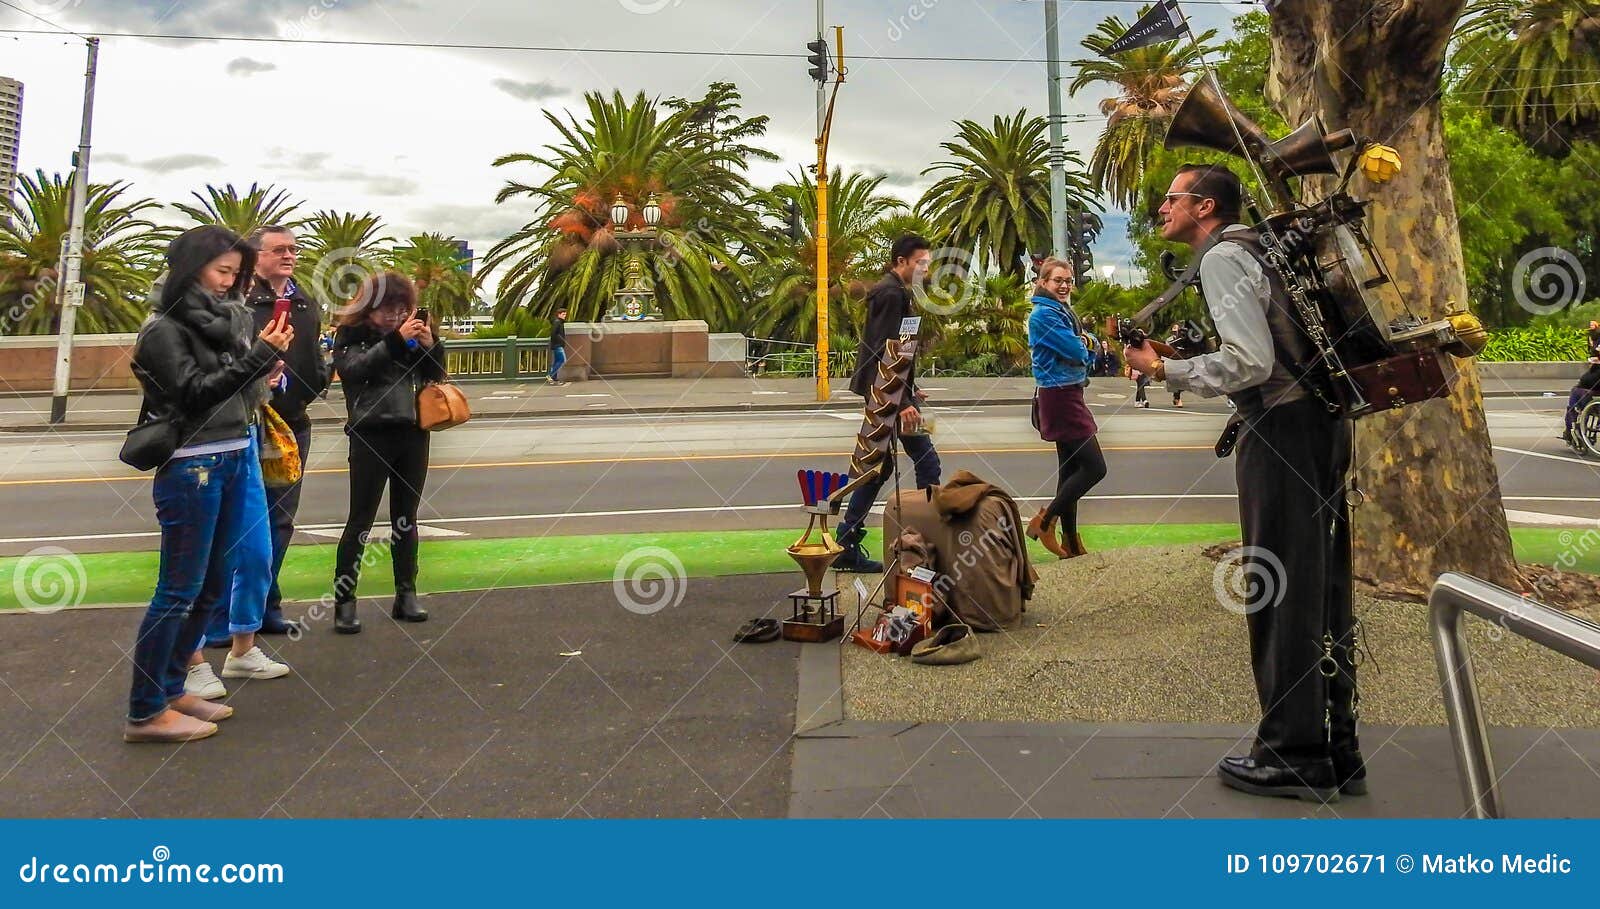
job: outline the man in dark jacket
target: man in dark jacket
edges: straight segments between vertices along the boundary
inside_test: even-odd
[[[853,392],[866,398],[874,381],[888,341],[900,337],[902,320],[916,315],[912,301],[912,291],[924,281],[932,258],[927,240],[909,234],[898,239],[891,248],[890,265],[882,280],[867,295],[867,319],[850,387]],[[838,527],[837,539],[846,549],[832,565],[837,571],[875,573],[883,571],[882,564],[868,556],[862,544],[865,537],[864,521],[893,465],[885,463],[885,472],[854,491]],[[921,415],[917,405],[927,396],[915,386],[915,354],[912,359],[911,396],[899,415],[898,436],[900,447],[913,459],[917,487],[921,489],[940,485],[940,461],[930,436],[921,431]]]
[[[548,376],[548,384],[552,386],[563,386],[569,383],[560,380],[559,373],[567,358],[565,344],[566,332],[565,328],[568,311],[564,306],[557,310],[551,319],[548,344],[549,344],[550,368]]]
[[[288,298],[290,321],[296,338],[282,357],[282,369],[271,385],[271,405],[295,434],[303,465],[310,451],[311,425],[306,406],[325,392],[329,383],[329,371],[320,341],[322,330],[320,305],[294,283],[293,276],[299,252],[295,234],[284,226],[271,225],[258,228],[249,238],[258,252],[254,283],[246,301],[259,331],[271,319],[277,298]],[[283,619],[278,577],[293,531],[303,483],[299,481],[289,486],[267,488],[268,509],[272,525],[273,555],[273,577],[261,634],[283,634],[298,630],[295,623]]]

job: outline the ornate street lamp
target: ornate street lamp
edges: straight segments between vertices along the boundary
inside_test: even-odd
[[[647,228],[637,231],[625,230],[632,209],[619,192],[611,207],[611,218],[615,228],[613,235],[621,246],[625,257],[625,284],[614,294],[614,305],[603,321],[656,321],[662,318],[656,307],[654,291],[645,283],[641,255],[644,249],[655,244],[657,240],[656,226],[660,219],[661,211],[657,198],[653,193],[641,211]]]

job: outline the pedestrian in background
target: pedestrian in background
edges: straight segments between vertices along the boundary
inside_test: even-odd
[[[568,310],[565,306],[556,310],[551,320],[549,339],[550,370],[548,376],[548,384],[552,386],[563,386],[569,383],[559,380],[559,372],[567,358],[565,343],[566,332],[565,327]]]
[[[184,692],[188,662],[201,643],[210,613],[203,601],[218,602],[226,585],[242,609],[256,609],[256,628],[270,582],[271,541],[254,426],[265,392],[263,379],[293,340],[294,329],[284,322],[271,322],[251,341],[251,320],[241,301],[253,271],[255,252],[245,240],[221,227],[203,225],[175,238],[166,254],[168,272],[154,310],[136,340],[132,369],[144,392],[144,410],[152,420],[169,420],[178,446],[156,472],[151,490],[162,536],[157,584],[133,648],[134,670],[124,740],[130,742],[185,742],[210,736],[234,710]],[[229,659],[267,660],[253,644],[253,628],[242,627]]]
[[[355,598],[365,541],[386,487],[390,501],[391,546],[395,591],[391,615],[397,621],[424,622],[429,616],[417,603],[418,547],[418,515],[428,467],[430,433],[419,426],[418,394],[423,384],[446,378],[443,343],[428,324],[417,317],[417,292],[409,278],[391,271],[368,277],[341,318],[334,346],[334,365],[344,390],[349,441],[349,512],[337,550],[334,583],[336,633],[360,633]]]
[[[1184,336],[1182,323],[1175,322],[1171,324],[1166,344],[1176,348],[1184,346]],[[1181,389],[1174,389],[1171,393],[1174,408],[1183,408]]]

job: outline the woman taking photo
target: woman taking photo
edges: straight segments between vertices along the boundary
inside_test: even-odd
[[[423,319],[417,318],[415,286],[396,271],[369,276],[344,314],[335,336],[333,362],[345,395],[349,444],[349,513],[337,550],[334,585],[336,633],[357,634],[361,627],[356,608],[356,593],[364,545],[385,488],[389,491],[395,597],[391,614],[396,621],[423,622],[429,617],[416,601],[418,547],[417,518],[428,465],[430,433],[419,427],[418,392],[424,383],[445,379],[443,346]]]
[[[177,445],[153,477],[153,499],[162,534],[158,583],[133,648],[134,673],[124,739],[130,742],[185,742],[210,736],[234,710],[184,692],[189,661],[201,642],[210,612],[205,603],[217,603],[231,587],[232,598],[254,602],[257,627],[271,578],[270,530],[253,426],[266,393],[263,379],[293,338],[293,329],[280,321],[270,322],[252,342],[252,319],[242,305],[242,293],[253,272],[255,253],[241,238],[222,227],[195,227],[175,239],[167,252],[168,274],[151,316],[141,328],[133,357],[133,369],[144,391],[144,409],[151,421],[167,420]]]
[[[1049,552],[1063,559],[1086,554],[1077,526],[1077,502],[1106,475],[1106,465],[1095,435],[1097,428],[1084,400],[1089,354],[1079,332],[1079,320],[1068,304],[1074,283],[1070,264],[1051,257],[1040,264],[1028,327],[1033,372],[1036,381],[1037,421],[1042,440],[1055,443],[1058,457],[1058,484],[1054,500],[1032,518],[1026,532],[1029,537],[1040,540]]]

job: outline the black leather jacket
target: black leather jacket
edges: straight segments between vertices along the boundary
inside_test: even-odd
[[[167,416],[178,424],[180,447],[246,437],[266,396],[263,379],[279,355],[269,344],[251,335],[249,316],[235,301],[234,336],[229,343],[216,344],[182,317],[171,313],[152,315],[140,329],[131,366],[143,389],[146,407],[153,416]]]
[[[339,328],[335,337],[333,365],[344,391],[347,414],[346,432],[389,427],[418,426],[417,394],[424,383],[446,379],[443,340],[436,338],[431,349],[409,348],[397,331],[381,334],[367,323]]]

